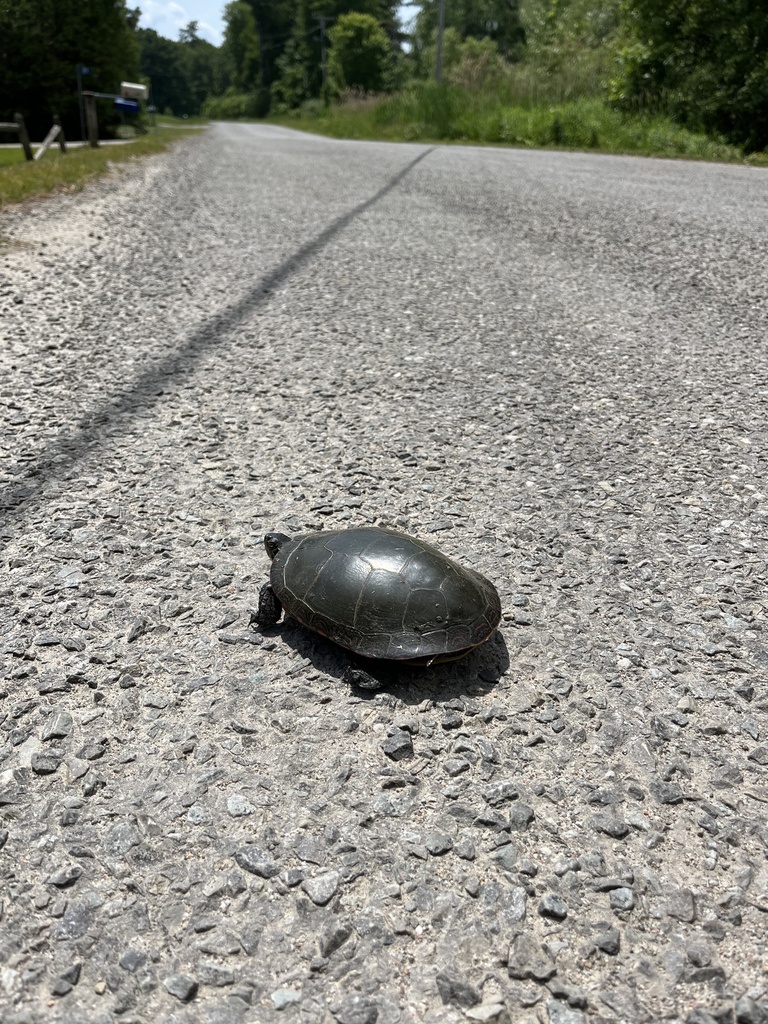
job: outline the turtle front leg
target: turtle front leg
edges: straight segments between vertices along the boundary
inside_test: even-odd
[[[262,628],[267,628],[275,626],[279,621],[282,611],[282,605],[269,584],[265,584],[260,590],[259,595],[258,610],[251,612],[251,622]]]

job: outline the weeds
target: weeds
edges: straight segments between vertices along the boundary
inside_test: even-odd
[[[533,101],[533,94],[521,78],[501,92],[472,92],[458,86],[424,82],[414,83],[398,94],[381,97],[352,97],[324,112],[313,111],[281,119],[283,123],[339,138],[381,139],[395,141],[449,141],[542,148],[553,148],[724,161],[744,161],[742,150],[705,135],[688,131],[662,115],[620,113],[598,97],[583,97],[569,101],[540,103]],[[550,83],[553,92],[564,91],[568,82]]]

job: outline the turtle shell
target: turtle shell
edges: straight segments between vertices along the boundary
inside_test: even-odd
[[[284,542],[272,560],[270,585],[287,613],[309,628],[362,656],[374,658],[428,662],[455,659],[491,637],[501,618],[500,598],[493,584],[477,572],[461,566],[429,544],[389,529],[369,527],[307,534]]]

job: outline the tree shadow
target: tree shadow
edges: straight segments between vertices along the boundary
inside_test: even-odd
[[[118,423],[122,429],[128,420],[161,402],[168,389],[189,377],[204,354],[217,345],[260,307],[270,300],[271,292],[286,281],[312,259],[352,222],[392,191],[436,147],[429,147],[415,157],[374,195],[335,220],[322,232],[258,281],[242,299],[204,321],[181,346],[149,366],[124,390],[100,403],[50,443],[38,459],[33,460],[15,480],[0,489],[0,511],[3,515],[2,535],[7,540],[10,536],[9,525],[12,519],[24,520],[24,509],[28,502],[38,496],[48,484],[62,477],[83,458],[93,454],[94,446],[103,447],[112,444],[106,432]]]
[[[281,624],[264,632],[265,636],[275,637],[324,674],[337,680],[340,685],[361,698],[373,699],[378,694],[387,693],[409,706],[416,706],[428,698],[439,704],[464,697],[478,697],[491,693],[510,665],[509,651],[502,633],[497,629],[488,640],[457,661],[429,666],[413,666],[390,661],[360,657],[304,627],[291,617],[287,617]],[[343,677],[349,666],[362,669],[380,684],[376,690],[363,689],[348,683]]]

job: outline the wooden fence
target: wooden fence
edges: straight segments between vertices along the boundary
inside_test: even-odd
[[[58,116],[53,117],[53,125],[35,154],[33,152],[29,137],[23,117],[20,113],[16,113],[14,122],[0,122],[0,132],[8,132],[17,134],[20,144],[23,148],[26,160],[30,161],[40,159],[52,144],[57,141],[62,153],[68,152],[63,129]]]

